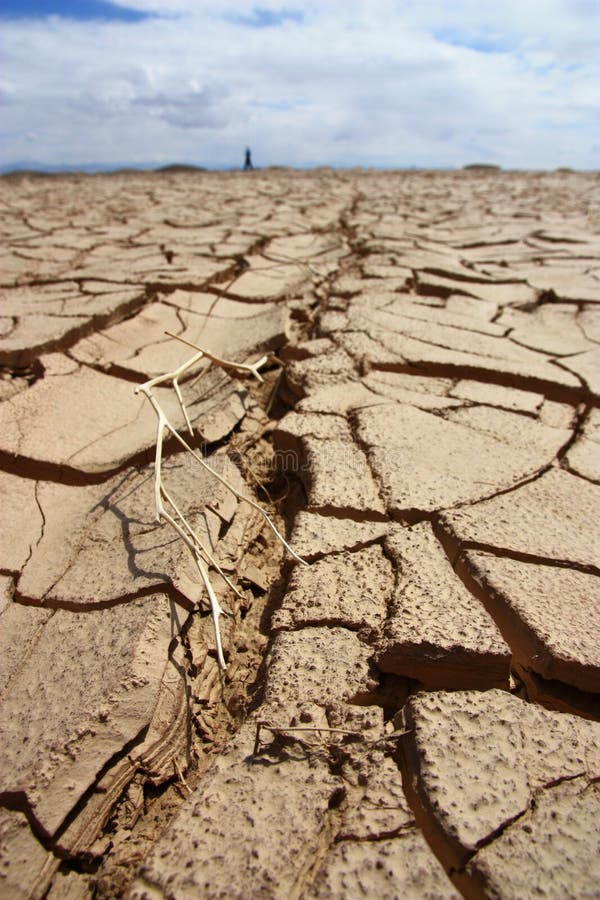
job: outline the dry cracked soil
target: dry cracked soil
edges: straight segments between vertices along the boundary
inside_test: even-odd
[[[1,179],[0,352],[0,730],[0,893],[3,898],[178,900],[197,898],[558,898],[600,897],[600,177],[595,173],[294,171],[268,170],[245,174],[186,172],[40,177],[26,174]],[[155,415],[137,385],[181,366],[193,351],[165,331],[200,345],[218,357],[249,363],[268,352],[263,385],[221,367],[180,379],[197,451],[238,493],[234,494],[172,439],[164,441],[162,473],[170,495],[210,549],[227,668],[220,670],[210,610],[188,548],[154,513]],[[178,429],[184,425],[176,394],[165,384],[155,389],[162,408]],[[307,564],[293,560],[257,510],[238,495],[259,503]]]

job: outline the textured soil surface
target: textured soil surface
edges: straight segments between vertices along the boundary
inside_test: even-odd
[[[0,893],[3,898],[282,898],[577,898],[600,894],[600,175],[574,173],[268,171],[248,173],[169,173],[0,179],[0,734]],[[211,552],[227,667],[220,671],[210,609],[190,552],[166,522],[156,522],[153,476],[157,417],[136,385],[179,367],[194,352],[167,331],[226,359],[249,363],[270,352],[262,385],[221,368],[183,375],[180,385],[194,434],[191,443],[237,494],[169,439],[163,445],[163,483]],[[165,415],[184,433],[185,421],[174,391],[163,385],[155,391]],[[239,494],[259,503],[307,564],[294,561],[258,511]]]

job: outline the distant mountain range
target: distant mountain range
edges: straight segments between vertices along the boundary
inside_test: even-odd
[[[163,164],[155,162],[132,163],[128,162],[118,163],[81,163],[54,165],[27,160],[13,162],[9,164],[0,165],[0,174],[26,173],[37,174],[59,174],[79,172],[89,174],[106,173],[120,171],[178,171],[185,170],[205,171],[207,168],[190,163],[172,164]],[[216,169],[229,167],[210,167]]]

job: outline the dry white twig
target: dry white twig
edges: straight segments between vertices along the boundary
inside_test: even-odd
[[[149,401],[157,416],[157,426],[154,481],[155,505],[157,521],[165,521],[174,529],[191,553],[208,596],[214,625],[218,663],[222,670],[226,668],[218,620],[224,612],[216,596],[209,577],[207,566],[213,566],[233,591],[240,597],[239,591],[221,568],[197,533],[189,523],[164,485],[162,474],[163,443],[166,435],[171,434],[186,451],[232,493],[238,500],[246,502],[259,512],[275,535],[292,556],[301,564],[307,564],[289,545],[265,510],[251,498],[241,493],[207,463],[201,455],[191,447],[169,420],[153,391],[156,386],[170,383],[175,392],[189,433],[193,436],[193,429],[180,388],[179,380],[202,360],[226,370],[256,378],[260,383],[264,381],[259,371],[270,359],[268,353],[252,364],[244,364],[225,360],[183,338],[165,332],[171,336],[194,348],[197,352],[189,359],[173,371],[149,380],[135,389],[135,393],[143,393]]]
[[[395,731],[382,737],[371,740],[364,740],[363,732],[359,731],[321,726],[274,726],[264,721],[260,720],[256,722],[255,740],[252,754],[254,757],[258,755],[260,749],[261,743],[260,739],[261,729],[265,729],[269,731],[274,735],[280,735],[285,737],[289,733],[315,733],[319,739],[324,734],[351,736],[359,738],[370,747],[398,739],[412,732],[412,729]]]

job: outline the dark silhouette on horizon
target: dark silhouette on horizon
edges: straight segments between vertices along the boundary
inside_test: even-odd
[[[254,169],[252,162],[251,155],[251,151],[249,147],[246,147],[245,154],[244,171],[250,171]]]

